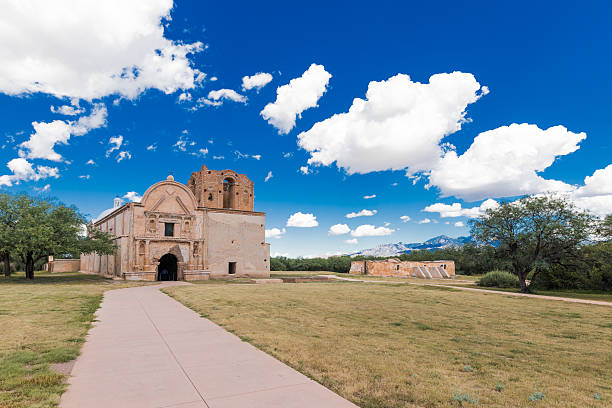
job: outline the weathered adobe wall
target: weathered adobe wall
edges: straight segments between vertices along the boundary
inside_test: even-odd
[[[219,277],[228,275],[230,262],[236,262],[236,271],[235,276],[252,277],[270,277],[269,244],[265,243],[265,215],[261,213],[248,213],[230,212],[226,210],[207,210],[208,225],[207,232],[209,268],[212,277]]]
[[[198,206],[212,208],[228,208],[245,211],[254,211],[254,183],[246,175],[237,173],[231,170],[209,170],[206,166],[202,166],[201,171],[192,173],[187,186],[192,192],[196,199]],[[233,188],[231,192],[231,201],[224,192],[224,180],[227,178],[233,180]]]
[[[383,261],[365,261],[365,266],[363,261],[352,261],[349,273],[354,274],[364,274],[376,276],[400,276],[423,277],[424,273],[420,272],[417,268],[424,268],[428,270],[432,270],[434,277],[441,273],[436,273],[435,268],[441,268],[451,276],[455,276],[455,268],[454,261],[428,261],[424,262],[408,261],[395,262]]]
[[[66,272],[78,272],[80,269],[80,259],[55,259],[49,263],[49,272],[53,273]]]

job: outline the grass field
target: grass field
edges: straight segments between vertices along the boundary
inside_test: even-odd
[[[461,291],[429,286],[331,282],[326,283],[262,285],[206,284],[168,288],[166,292],[195,310],[364,408],[385,407],[455,407],[464,406],[525,407],[609,407],[612,400],[612,310],[607,307]]]
[[[22,273],[9,278],[0,277],[0,408],[27,407],[57,407],[61,393],[65,390],[64,376],[50,369],[52,364],[68,362],[76,357],[105,290],[135,285],[106,280],[96,275],[86,275],[78,273],[56,274],[37,272],[33,281],[25,280]]]

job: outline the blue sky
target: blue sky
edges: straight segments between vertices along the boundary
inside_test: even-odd
[[[147,187],[172,173],[183,184],[202,165],[245,173],[255,182],[255,208],[266,212],[272,253],[294,256],[338,253],[397,241],[421,241],[440,234],[468,235],[467,220],[497,201],[526,194],[561,193],[598,216],[612,211],[612,151],[609,120],[612,90],[609,18],[612,8],[607,2],[458,2],[309,2],[212,2],[151,0],[130,5],[117,1],[82,3],[81,7],[41,1],[7,3],[0,14],[0,56],[6,63],[0,68],[1,190],[52,195],[93,217],[112,205],[112,198],[132,192],[142,196]],[[259,88],[243,89],[243,77],[260,73],[271,74],[271,80]],[[347,214],[366,209],[375,215],[346,218]],[[270,103],[273,119],[265,120],[261,113]]]

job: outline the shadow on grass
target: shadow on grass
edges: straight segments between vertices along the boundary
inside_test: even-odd
[[[104,282],[113,283],[114,281],[98,275],[85,274],[78,272],[72,272],[51,274],[47,272],[40,271],[34,273],[34,279],[26,279],[24,273],[22,272],[13,273],[10,277],[0,276],[0,285],[7,284],[16,285],[14,284],[33,285],[58,284],[72,284],[95,283]]]

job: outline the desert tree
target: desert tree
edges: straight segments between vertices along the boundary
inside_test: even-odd
[[[567,198],[550,196],[528,196],[512,202],[504,202],[499,207],[487,210],[483,216],[470,221],[472,236],[477,243],[496,246],[496,254],[506,261],[512,271],[519,279],[521,292],[529,292],[531,284],[526,283],[529,274],[533,283],[541,271],[547,270],[556,265],[562,265],[579,257],[579,247],[591,237],[595,230],[596,220],[590,213],[577,209]]]
[[[90,227],[87,236],[82,232],[86,221],[74,206],[66,206],[53,200],[32,197],[24,194],[13,197],[13,201],[17,219],[15,224],[13,252],[20,257],[25,265],[26,279],[34,279],[34,265],[39,261],[50,255],[59,256],[74,254],[96,252],[102,254],[112,254],[115,249],[112,239],[108,234]]]

